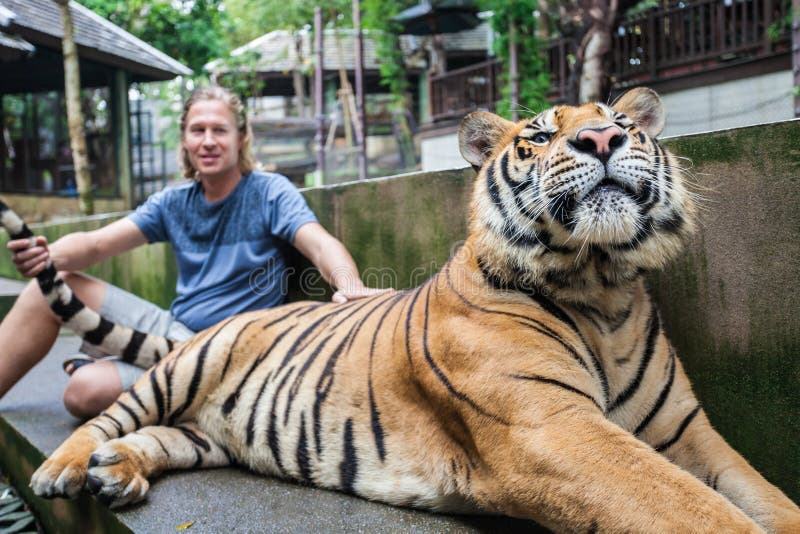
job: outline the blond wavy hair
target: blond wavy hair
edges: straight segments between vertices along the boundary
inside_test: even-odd
[[[180,119],[181,144],[179,158],[183,176],[195,180],[199,180],[198,172],[191,163],[188,153],[183,144],[188,113],[192,106],[196,103],[202,101],[218,100],[224,102],[234,115],[241,142],[238,158],[239,171],[245,176],[259,167],[253,156],[251,146],[253,137],[251,127],[244,107],[239,97],[229,90],[219,86],[213,85],[195,89],[186,101]]]

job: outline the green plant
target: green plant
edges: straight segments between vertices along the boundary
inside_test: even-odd
[[[536,112],[548,106],[547,97],[550,86],[550,76],[541,52],[543,43],[537,36],[537,27],[538,19],[536,15],[539,4],[538,0],[480,0],[481,9],[493,12],[489,22],[494,33],[494,52],[504,67],[502,77],[503,84],[502,98],[497,107],[498,114],[509,117],[513,108],[517,108],[524,115]],[[519,102],[510,102],[509,57],[509,30],[512,20],[516,26],[516,42],[518,53]]]

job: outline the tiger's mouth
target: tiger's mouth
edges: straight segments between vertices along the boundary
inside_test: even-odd
[[[610,194],[621,194],[629,196],[638,203],[640,199],[639,193],[626,183],[607,176],[597,184],[586,194],[584,198],[590,198],[596,196]]]

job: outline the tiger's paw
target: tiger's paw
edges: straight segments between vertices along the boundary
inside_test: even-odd
[[[141,469],[142,462],[139,453],[125,444],[114,440],[105,444],[91,454],[88,464],[88,473],[86,479],[86,487],[92,493],[104,504],[111,508],[115,508],[140,501],[144,499],[149,488],[149,483]]]
[[[46,498],[61,497],[75,498],[83,487],[86,479],[87,463],[92,450],[96,447],[96,443],[89,440],[81,440],[76,443],[67,442],[57,449],[32,475],[30,486],[37,496]]]

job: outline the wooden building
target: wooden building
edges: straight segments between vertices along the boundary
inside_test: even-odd
[[[76,211],[74,175],[66,121],[62,48],[61,40],[63,33],[59,8],[55,1],[0,0],[0,88],[2,131],[0,138],[0,191],[11,204],[27,214],[46,213],[65,215]],[[79,57],[83,106],[93,188],[98,212],[130,209],[136,202],[132,163],[140,149],[141,134],[132,133],[128,94],[132,83],[162,81],[192,74],[188,68],[77,3],[70,2]]]

